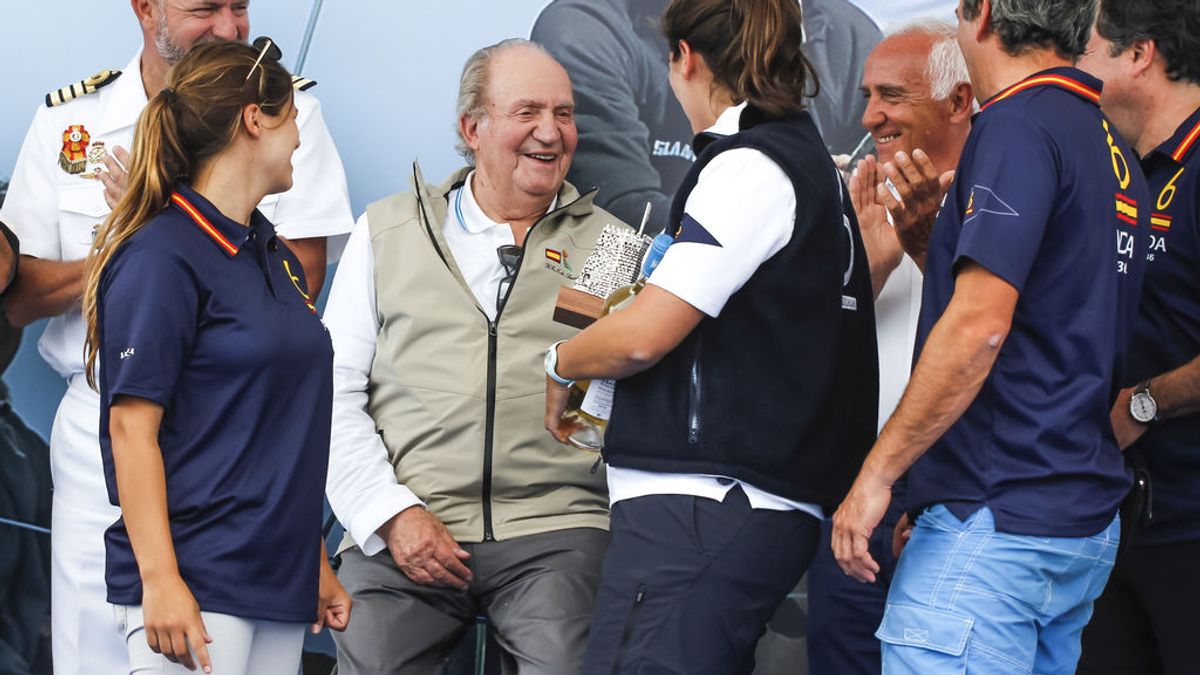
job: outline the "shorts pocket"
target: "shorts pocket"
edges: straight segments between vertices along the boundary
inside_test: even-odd
[[[912,605],[888,604],[881,624],[875,635],[879,640],[890,645],[914,647],[954,657],[960,657],[964,654],[974,621],[971,617],[947,611]]]

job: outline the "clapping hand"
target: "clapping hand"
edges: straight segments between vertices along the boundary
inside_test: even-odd
[[[877,185],[880,179],[877,161],[872,155],[858,162],[849,179],[849,191],[852,204],[856,214],[871,273],[874,296],[878,296],[890,274],[900,263],[904,253],[895,229],[888,221],[887,212],[877,193]]]
[[[893,161],[882,164],[881,171],[891,184],[880,183],[876,190],[878,199],[891,214],[896,233],[905,251],[923,272],[930,236],[944,197],[954,179],[955,174],[953,170],[941,174],[924,151],[917,149],[909,156],[903,152],[897,152]]]

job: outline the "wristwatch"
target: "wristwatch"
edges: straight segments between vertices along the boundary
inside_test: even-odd
[[[1136,388],[1130,400],[1130,413],[1134,420],[1142,424],[1149,424],[1158,421],[1158,406],[1150,391],[1150,380],[1146,380]]]
[[[544,368],[547,376],[557,383],[569,389],[576,381],[560,377],[556,371],[558,358],[557,347],[567,340],[561,340],[550,345],[546,352],[544,362]]]

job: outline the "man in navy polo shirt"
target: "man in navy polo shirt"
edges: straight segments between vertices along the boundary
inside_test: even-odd
[[[883,643],[884,673],[1073,673],[1079,654],[1079,636],[1115,560],[1119,536],[1117,510],[1131,483],[1107,418],[1123,374],[1126,344],[1136,307],[1150,206],[1148,193],[1133,154],[1099,110],[1101,82],[1070,66],[1084,52],[1095,13],[1095,3],[1072,0],[961,0],[958,37],[981,106],[929,246],[917,347],[921,355],[901,403],[883,430],[848,497],[834,517],[833,547],[844,572],[871,581],[879,568],[867,551],[867,540],[888,506],[891,484],[908,468],[908,506],[919,516],[896,571],[878,636]]]
[[[1080,65],[1105,80],[1102,107],[1137,151],[1150,187],[1150,244],[1146,259],[1146,279],[1130,351],[1130,369],[1111,415],[1113,428],[1130,464],[1147,476],[1152,486],[1151,519],[1134,534],[1132,546],[1122,551],[1085,634],[1079,672],[1125,674],[1200,673],[1200,651],[1194,647],[1194,614],[1200,606],[1200,583],[1195,575],[1200,563],[1200,228],[1197,224],[1200,167],[1200,47],[1200,12],[1194,0],[1103,0],[1088,54]],[[1127,528],[1143,524],[1125,522]]]

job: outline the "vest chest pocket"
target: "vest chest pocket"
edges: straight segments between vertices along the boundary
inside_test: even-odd
[[[86,257],[101,224],[111,211],[104,198],[103,185],[97,181],[79,181],[83,184],[60,188],[58,197],[59,217],[59,230],[63,261],[78,260]]]

